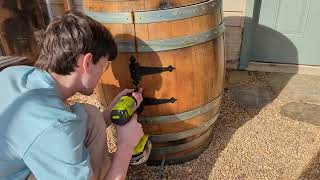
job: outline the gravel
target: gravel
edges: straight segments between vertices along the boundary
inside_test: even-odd
[[[282,106],[291,101],[289,97],[275,96],[272,102],[262,108],[255,111],[245,109],[231,98],[231,90],[226,87],[223,99],[220,115],[214,126],[213,133],[213,139],[207,150],[196,159],[183,164],[166,166],[164,168],[162,179],[250,179],[320,179],[320,127],[304,122],[297,121],[281,116],[280,111]],[[128,173],[127,179],[156,179],[159,177],[160,167],[143,165],[138,167],[130,167]],[[263,86],[270,91],[270,86],[269,86],[264,73],[256,73],[254,74],[249,74],[249,79],[240,83],[241,86],[256,85]],[[104,109],[97,100],[95,95],[88,97],[76,95],[69,101],[78,101],[97,105],[100,109]],[[110,152],[114,152],[116,147],[114,139],[112,137],[112,129],[108,128],[107,133],[109,137],[107,140]]]

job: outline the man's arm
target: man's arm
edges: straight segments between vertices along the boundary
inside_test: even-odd
[[[132,149],[131,149],[127,146],[123,145],[119,145],[117,150],[114,155],[111,166],[108,173],[106,175],[104,179],[107,180],[120,180],[125,179],[127,172],[130,160],[131,159]]]
[[[134,114],[131,120],[126,124],[122,126],[116,126],[117,130],[117,138],[118,144],[116,153],[114,155],[110,169],[106,175],[104,179],[107,180],[111,179],[120,180],[125,179],[130,161],[134,147],[139,141],[142,137],[144,133],[143,132],[141,124],[137,122],[137,116],[138,115]]]
[[[126,124],[121,126],[116,125],[117,135],[117,140],[118,144],[117,146],[117,150],[114,154],[111,166],[109,170],[104,179],[117,179],[115,180],[125,179],[132,154],[134,148],[136,144],[137,144],[144,134],[142,128],[141,124],[137,122],[137,116],[138,115],[134,114],[130,121]],[[107,125],[111,122],[110,117],[111,111],[114,105],[119,101],[121,97],[130,93],[134,96],[137,101],[137,106],[139,106],[143,99],[141,92],[142,92],[142,89],[139,90],[139,92],[134,92],[133,93],[134,89],[125,89],[117,95],[103,113],[103,116]]]

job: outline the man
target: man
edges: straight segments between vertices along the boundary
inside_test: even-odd
[[[37,68],[25,66],[10,67],[0,72],[1,87],[0,92],[0,179],[29,179],[33,178],[49,180],[68,179],[74,180],[81,179],[124,179],[127,171],[133,149],[143,135],[142,126],[136,121],[138,116],[134,115],[130,122],[123,126],[116,127],[117,131],[117,149],[112,159],[106,152],[105,136],[106,124],[110,124],[110,113],[113,106],[122,95],[132,92],[132,90],[125,90],[117,96],[107,109],[102,113],[94,106],[86,104],[76,104],[72,106],[65,105],[64,101],[78,92],[87,95],[91,95],[102,74],[109,66],[109,61],[115,59],[117,52],[116,45],[109,31],[96,21],[78,12],[67,12],[64,16],[54,19],[48,26],[40,55],[36,64]],[[141,93],[132,93],[139,103],[143,100]]]

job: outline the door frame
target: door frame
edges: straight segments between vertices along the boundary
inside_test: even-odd
[[[253,38],[252,36],[259,22],[261,5],[263,0],[247,0],[246,10],[245,15],[245,22],[244,26],[240,56],[239,70],[257,71],[270,72],[277,72],[290,73],[303,74],[320,76],[320,66],[314,65],[299,65],[289,64],[275,63],[271,63],[251,62],[250,55],[252,47]]]
[[[247,2],[245,14],[245,18],[243,34],[240,55],[240,59],[239,68],[240,70],[244,70],[248,67],[250,60],[250,56],[253,38],[252,36],[255,29],[259,22],[260,12],[262,0],[247,0]]]

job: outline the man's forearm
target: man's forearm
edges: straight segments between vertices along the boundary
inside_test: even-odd
[[[126,176],[128,168],[132,154],[132,147],[130,147],[124,144],[120,144],[117,149],[113,157],[112,163],[110,169],[106,175],[104,179],[107,180],[124,180]]]

